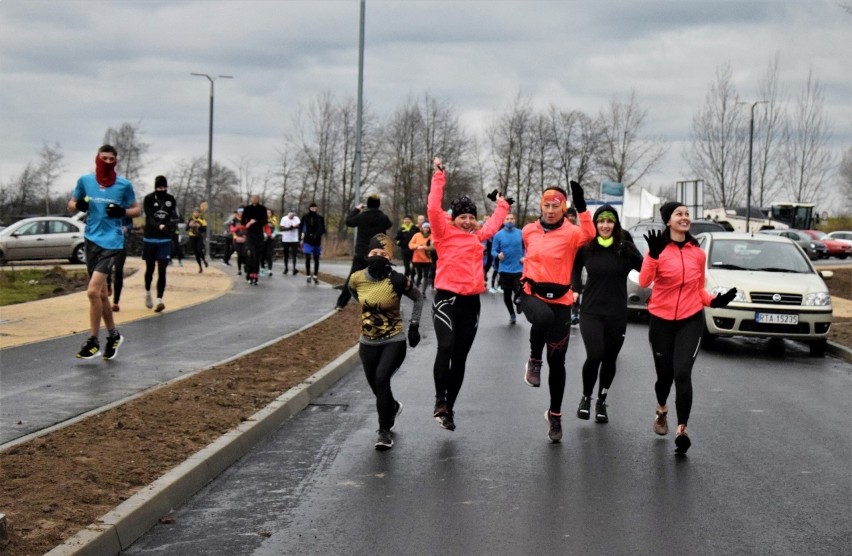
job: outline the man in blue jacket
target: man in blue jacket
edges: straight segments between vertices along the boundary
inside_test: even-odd
[[[510,314],[510,324],[514,325],[516,321],[515,307],[513,301],[513,296],[520,288],[520,281],[523,271],[522,260],[524,256],[524,249],[521,232],[515,225],[515,216],[510,213],[505,217],[502,229],[495,234],[492,244],[491,253],[499,263],[499,284],[503,291],[504,302]]]

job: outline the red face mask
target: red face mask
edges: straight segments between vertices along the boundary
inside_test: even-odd
[[[109,187],[115,184],[116,178],[115,166],[118,162],[108,163],[101,159],[99,155],[96,158],[96,179],[99,184],[104,187]]]

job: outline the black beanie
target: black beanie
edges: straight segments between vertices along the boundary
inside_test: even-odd
[[[155,177],[154,183],[154,187],[155,189],[161,187],[166,188],[168,187],[167,182],[167,180],[165,176],[160,175]]]
[[[470,214],[476,217],[477,215],[477,209],[475,203],[468,197],[462,194],[451,203],[451,215],[453,219],[463,214]]]
[[[370,195],[367,199],[367,208],[378,209],[380,206],[380,199],[379,195],[374,193]]]
[[[677,208],[681,206],[686,206],[682,203],[677,201],[670,201],[660,206],[660,212],[662,220],[664,225],[667,225],[673,213]]]

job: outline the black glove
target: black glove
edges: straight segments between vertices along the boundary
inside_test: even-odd
[[[123,217],[126,213],[126,209],[114,203],[109,203],[106,209],[106,213],[108,217],[114,218],[118,218]]]
[[[580,213],[585,212],[587,209],[583,194],[583,188],[577,181],[570,181],[570,186],[572,198],[573,205],[577,212]]]
[[[514,198],[510,197],[503,197],[510,206],[513,205],[515,201]]]
[[[649,253],[652,259],[657,259],[670,240],[664,236],[662,231],[656,230],[650,230],[644,237],[648,245]]]
[[[736,297],[737,293],[737,289],[734,287],[729,289],[725,294],[718,293],[714,299],[710,303],[711,308],[721,308],[725,307]]]
[[[420,342],[421,338],[419,331],[419,323],[410,323],[408,331],[408,342],[410,347],[413,348],[417,346]]]
[[[75,204],[77,210],[81,212],[87,212],[87,211],[89,207],[89,202],[84,198],[77,200]]]
[[[497,202],[497,200],[498,190],[496,189],[489,193],[486,197],[489,199],[493,202]],[[504,198],[509,205],[511,206],[515,202],[514,198],[504,196]]]

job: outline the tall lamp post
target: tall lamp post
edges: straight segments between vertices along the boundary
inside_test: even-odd
[[[198,76],[207,78],[210,83],[209,118],[208,147],[208,160],[206,184],[206,201],[210,204],[212,193],[212,156],[213,134],[214,93],[214,84],[216,79],[205,73],[191,73],[192,76]],[[205,237],[205,245],[206,253],[211,254],[210,247],[211,228],[208,225]],[[218,75],[216,78],[220,78],[233,79],[233,76],[227,75]]]
[[[365,0],[361,0],[360,5],[359,34],[359,47],[358,70],[356,124],[356,138],[354,168],[354,189],[355,203],[359,203],[360,195],[362,145],[362,123],[363,101],[364,46],[365,24]],[[353,235],[353,241],[357,243],[357,227]]]
[[[750,232],[750,217],[751,209],[752,187],[753,147],[754,119],[754,109],[758,104],[767,103],[769,102],[766,100],[759,100],[761,101],[756,101],[751,104],[750,129],[749,157],[748,174],[747,195],[746,218],[746,233]],[[737,104],[747,104],[749,103],[741,102]]]

